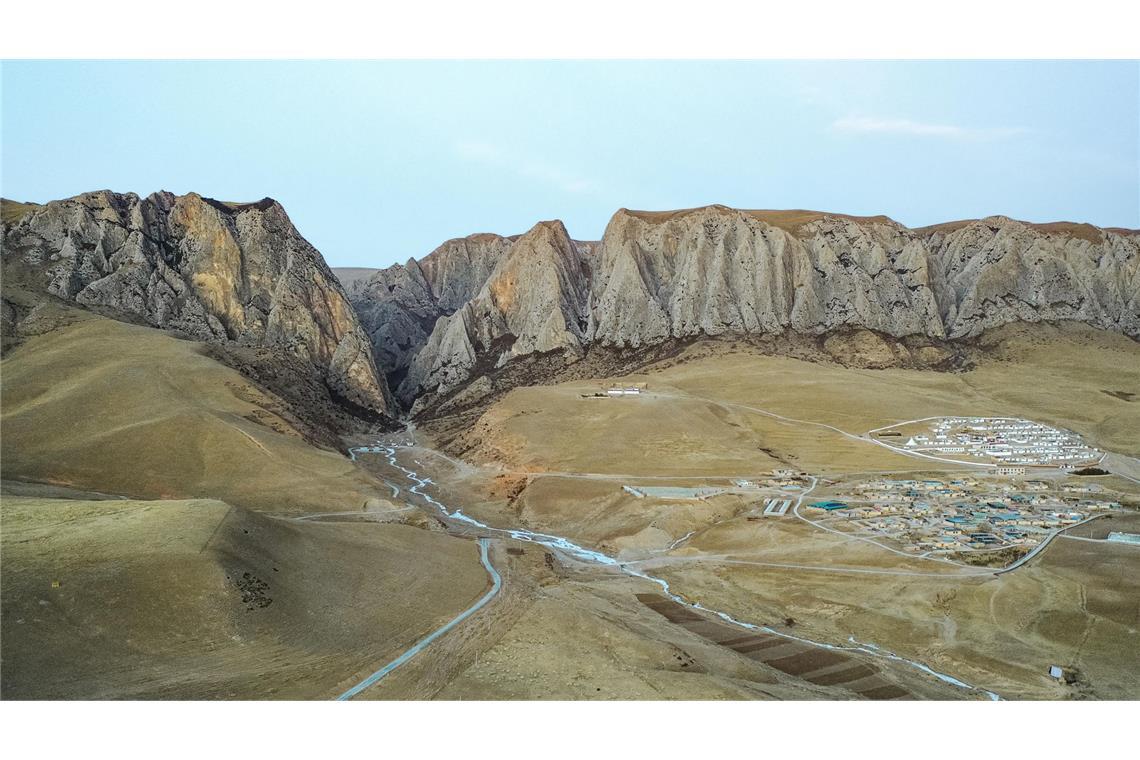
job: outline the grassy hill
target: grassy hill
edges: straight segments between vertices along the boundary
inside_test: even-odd
[[[2,501],[2,691],[5,699],[330,698],[338,694],[469,605],[484,589],[487,581],[473,542],[397,524],[327,524],[272,518],[216,500],[68,500],[6,495]]]
[[[486,580],[475,543],[407,525],[379,522],[395,505],[383,497],[390,491],[337,452],[315,448],[293,427],[283,401],[205,354],[200,344],[50,302],[38,305],[21,323],[21,339],[0,361],[3,477],[2,522],[2,690],[5,698],[317,698],[335,696],[463,609],[485,590]],[[328,523],[297,519],[300,513],[367,511],[370,521]]]
[[[144,498],[217,498],[234,505],[273,512],[350,510],[370,504],[377,510],[392,507],[382,499],[385,489],[353,466],[342,454],[311,447],[287,420],[281,400],[255,386],[237,372],[202,354],[200,344],[175,338],[160,331],[107,319],[80,310],[51,306],[64,311],[60,327],[30,338],[6,354],[0,366],[3,407],[0,420],[4,432],[1,447],[4,478],[35,481]]]

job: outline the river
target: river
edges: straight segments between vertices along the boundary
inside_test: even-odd
[[[666,580],[643,572],[601,552],[586,548],[564,537],[521,529],[495,528],[465,514],[459,508],[449,508],[423,490],[434,483],[431,479],[401,465],[397,460],[397,452],[407,445],[378,442],[376,446],[351,448],[349,454],[355,462],[357,454],[383,454],[392,467],[402,472],[413,485],[406,490],[419,496],[449,519],[491,533],[543,546],[562,553],[584,563],[608,567],[656,585],[668,598],[691,609],[714,615],[731,624],[747,630],[760,631],[827,649],[859,652],[872,657],[903,663],[948,684],[964,690],[979,693],[994,701],[1002,699],[996,693],[967,683],[950,675],[935,670],[923,663],[903,657],[870,643],[862,643],[851,638],[848,645],[831,644],[793,635],[764,626],[738,620],[724,612],[705,607],[698,602],[691,602],[673,591]],[[502,582],[487,557],[487,538],[480,540],[482,562],[493,577],[493,589],[459,616],[420,641],[405,653],[342,695],[339,699],[348,699],[381,680],[384,676],[410,659],[487,603],[498,591]]]

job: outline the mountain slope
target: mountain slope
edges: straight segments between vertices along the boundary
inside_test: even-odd
[[[919,243],[906,239],[903,228],[883,218],[861,222],[835,217],[819,218],[800,227],[796,235],[768,222],[762,215],[714,206],[666,218],[621,210],[611,220],[603,240],[591,301],[591,337],[603,345],[622,346],[705,334],[779,332],[788,329],[808,333],[822,333],[845,325],[856,325],[898,336],[919,333],[941,338],[942,332]]]
[[[213,499],[136,501],[29,498],[4,494],[2,506],[2,628],[4,655],[0,686],[6,699],[331,699],[461,611],[483,592],[485,579],[474,542],[398,524],[323,523],[278,519]]]
[[[390,508],[385,490],[336,451],[314,447],[289,404],[206,354],[208,346],[65,306],[59,315],[49,315],[45,306],[24,324],[31,335],[0,362],[2,403],[0,447],[4,478],[61,485],[140,498],[194,498],[206,495],[243,507],[276,512],[306,512]]]
[[[922,238],[936,266],[937,291],[947,334],[953,338],[973,336],[998,325],[1016,321],[1077,321],[1140,338],[1140,233],[1121,230],[1103,230],[1087,225],[1032,225],[1001,217],[991,217],[948,229],[933,228]]]
[[[342,288],[317,251],[296,231],[281,205],[269,199],[252,204],[224,204],[193,193],[179,197],[164,191],[142,198],[102,190],[32,208],[4,226],[5,279],[15,278],[21,285],[87,306],[102,307],[137,317],[154,326],[175,330],[195,339],[258,346],[277,346],[320,369],[333,394],[368,412],[382,414],[391,410],[387,391],[375,368],[371,347]]]

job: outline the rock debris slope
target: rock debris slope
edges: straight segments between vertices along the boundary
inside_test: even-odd
[[[377,414],[392,412],[387,387],[376,370],[372,349],[342,288],[318,252],[295,229],[281,205],[269,198],[253,204],[225,204],[192,193],[180,196],[162,192],[145,197],[101,191],[36,206],[4,226],[5,277],[16,276],[25,286],[90,307],[101,307],[137,317],[154,326],[175,330],[197,340],[278,347],[318,369],[331,392],[349,402]]]

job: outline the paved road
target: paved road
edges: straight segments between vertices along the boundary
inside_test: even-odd
[[[1112,452],[1108,452],[1102,461],[1102,465],[1115,475],[1126,479],[1135,483],[1140,483],[1140,459]]]
[[[470,607],[465,610],[446,624],[422,639],[398,657],[337,697],[338,701],[348,700],[372,686],[394,670],[410,660],[436,640],[454,628],[483,607],[499,593],[502,585],[501,576],[490,561],[488,552],[490,539],[480,537],[479,542],[481,562],[492,579],[492,588]]]
[[[991,569],[957,572],[929,572],[875,568],[859,568],[847,566],[810,565],[770,562],[742,559],[730,556],[702,554],[702,555],[655,558],[626,563],[627,565],[651,569],[678,564],[748,565],[774,568],[829,573],[929,577],[954,580],[966,577],[992,576],[995,572]]]
[[[1019,560],[1005,568],[996,571],[995,574],[998,575],[1010,572],[1020,567],[1025,564],[1042,551],[1058,536],[1063,534],[1067,531],[1107,515],[1103,514],[1098,514],[1089,517],[1072,525],[1054,532],[1048,536],[1031,551]]]
[[[1058,536],[1065,539],[1076,540],[1100,544],[1105,544],[1109,546],[1127,546],[1140,548],[1140,545],[1125,541],[1113,541],[1106,539],[1098,539],[1080,536],[1076,536],[1065,534]]]

